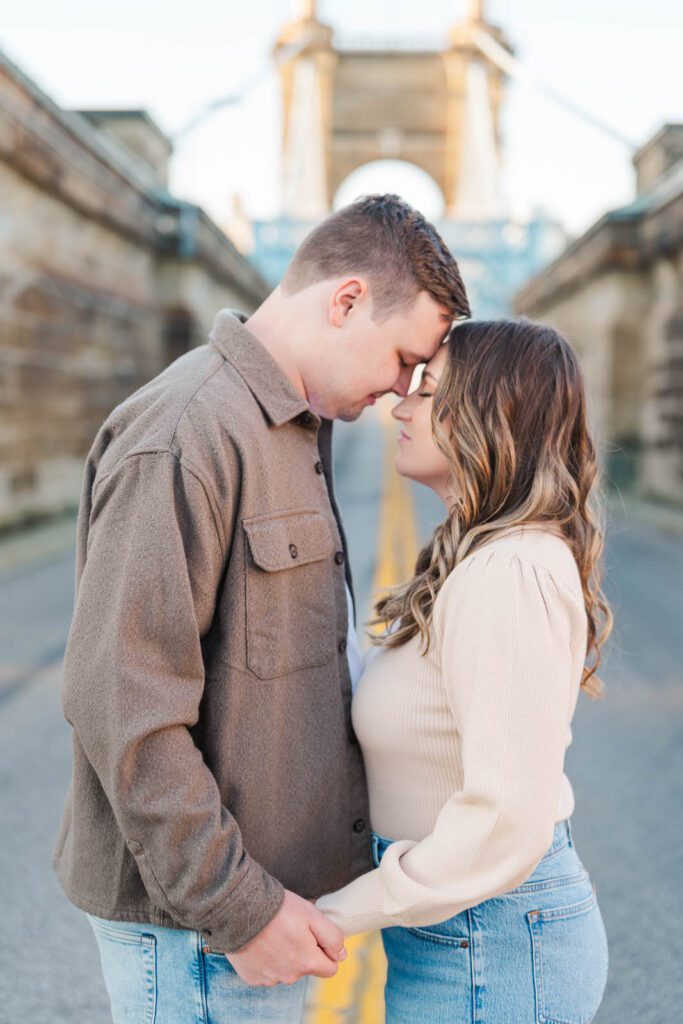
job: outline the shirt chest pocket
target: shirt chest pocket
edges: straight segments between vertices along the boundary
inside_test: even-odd
[[[275,515],[252,517],[242,521],[247,538],[246,553],[246,639],[248,668],[261,679],[273,679],[301,669],[324,665],[335,655],[336,613],[334,594],[334,541],[328,522],[318,510],[293,510]]]

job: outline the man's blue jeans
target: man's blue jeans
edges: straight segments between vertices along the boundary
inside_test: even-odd
[[[110,1000],[113,1024],[272,1024],[299,1024],[303,1017],[308,976],[291,985],[249,986],[242,981],[223,954],[207,950],[199,931],[173,929],[145,923],[110,921],[88,914],[98,944],[105,983]]]

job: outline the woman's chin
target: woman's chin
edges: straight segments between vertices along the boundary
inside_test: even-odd
[[[415,479],[414,475],[411,473],[410,468],[407,464],[400,451],[396,456],[394,462],[394,467],[401,476],[411,479]]]

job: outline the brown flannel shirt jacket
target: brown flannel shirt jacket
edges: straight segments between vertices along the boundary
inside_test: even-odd
[[[114,409],[100,429],[87,460],[78,519],[75,608],[65,655],[61,708],[73,729],[73,775],[52,860],[61,885],[72,903],[97,916],[200,930],[213,950],[235,951],[261,930],[281,907],[285,887],[310,899],[342,886],[371,868],[366,778],[350,718],[351,684],[346,654],[348,559],[332,485],[330,423],[315,415],[235,309],[217,314],[208,344],[189,351]]]

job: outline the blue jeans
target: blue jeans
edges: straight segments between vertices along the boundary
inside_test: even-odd
[[[303,1017],[308,976],[291,985],[250,986],[241,980],[223,953],[209,951],[199,931],[173,929],[145,923],[110,921],[88,914],[99,949],[105,984],[110,999],[113,1024],[257,1024],[299,1024]]]
[[[551,845],[531,876],[521,885],[500,897],[492,898],[438,924],[415,928],[391,927],[381,930],[388,966],[385,990],[386,1024],[524,1024],[589,1024],[598,1010],[606,984],[608,965],[607,939],[594,887],[576,852],[569,820],[556,824]],[[375,867],[392,841],[373,832],[372,844]]]

